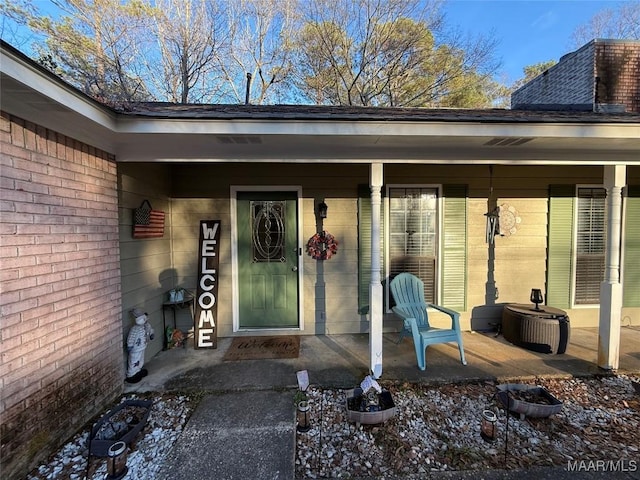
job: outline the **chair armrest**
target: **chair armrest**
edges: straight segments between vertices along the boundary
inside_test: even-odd
[[[393,312],[403,319],[404,327],[410,329],[414,338],[420,338],[420,335],[416,319],[412,317],[407,316],[402,310],[395,306],[391,308]]]
[[[456,330],[460,330],[459,319],[460,313],[456,311],[449,309],[445,307],[433,304],[427,304],[429,308],[433,308],[450,316],[452,320],[452,329]]]
[[[405,319],[409,317],[399,308],[400,307],[395,306],[391,308],[393,312],[404,320]]]

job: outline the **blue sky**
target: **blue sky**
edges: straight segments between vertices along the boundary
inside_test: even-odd
[[[523,76],[523,67],[549,60],[558,60],[563,55],[576,49],[571,40],[571,36],[577,26],[587,23],[594,14],[607,8],[615,9],[624,2],[607,0],[449,0],[444,9],[448,25],[458,26],[462,31],[472,33],[489,33],[492,29],[500,43],[498,55],[502,60],[502,68],[506,83],[510,84]]]
[[[492,32],[499,42],[497,56],[503,63],[496,80],[508,86],[523,76],[523,67],[549,60],[558,60],[563,55],[577,49],[570,38],[576,27],[586,24],[596,13],[607,8],[615,9],[625,2],[638,0],[447,0],[444,7],[447,25],[465,33],[476,34],[481,33],[488,34]],[[32,0],[44,12],[55,13],[56,8],[51,6],[51,0]]]

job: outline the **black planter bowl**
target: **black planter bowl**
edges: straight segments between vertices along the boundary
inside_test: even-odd
[[[519,414],[521,419],[527,416],[534,418],[545,418],[557,413],[562,409],[562,402],[542,387],[522,384],[501,384],[496,387],[498,391],[496,395],[501,404],[511,412]],[[523,392],[534,397],[540,397],[543,403],[537,403],[524,401],[512,397],[518,392]]]
[[[99,419],[93,427],[90,434],[90,454],[99,457],[107,457],[109,449],[116,442],[121,441],[129,445],[132,441],[140,432],[146,424],[151,410],[152,400],[125,400]],[[98,439],[96,436],[102,427],[116,414],[127,407],[134,407],[143,408],[146,410],[144,414],[137,423],[128,424],[129,429],[117,438],[109,439]]]
[[[362,389],[358,387],[354,389],[346,392],[347,397],[346,404],[348,421],[355,422],[358,426],[361,424],[377,424],[382,423],[396,415],[396,407],[389,391],[384,390],[378,395],[381,409],[373,412],[360,411],[351,407],[357,405],[362,395]]]

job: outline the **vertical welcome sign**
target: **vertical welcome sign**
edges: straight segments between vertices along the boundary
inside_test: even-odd
[[[216,324],[217,318],[218,277],[219,255],[220,220],[201,220],[200,225],[199,250],[199,269],[195,313],[195,342],[196,348],[217,348],[217,328]]]

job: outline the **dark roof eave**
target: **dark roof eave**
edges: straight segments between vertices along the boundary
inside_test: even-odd
[[[631,113],[601,113],[578,111],[544,111],[493,109],[440,109],[414,108],[373,107],[298,105],[215,105],[155,103],[130,104],[126,111],[119,112],[126,116],[144,118],[198,120],[251,120],[330,121],[425,122],[459,122],[504,123],[640,123],[640,115]]]

